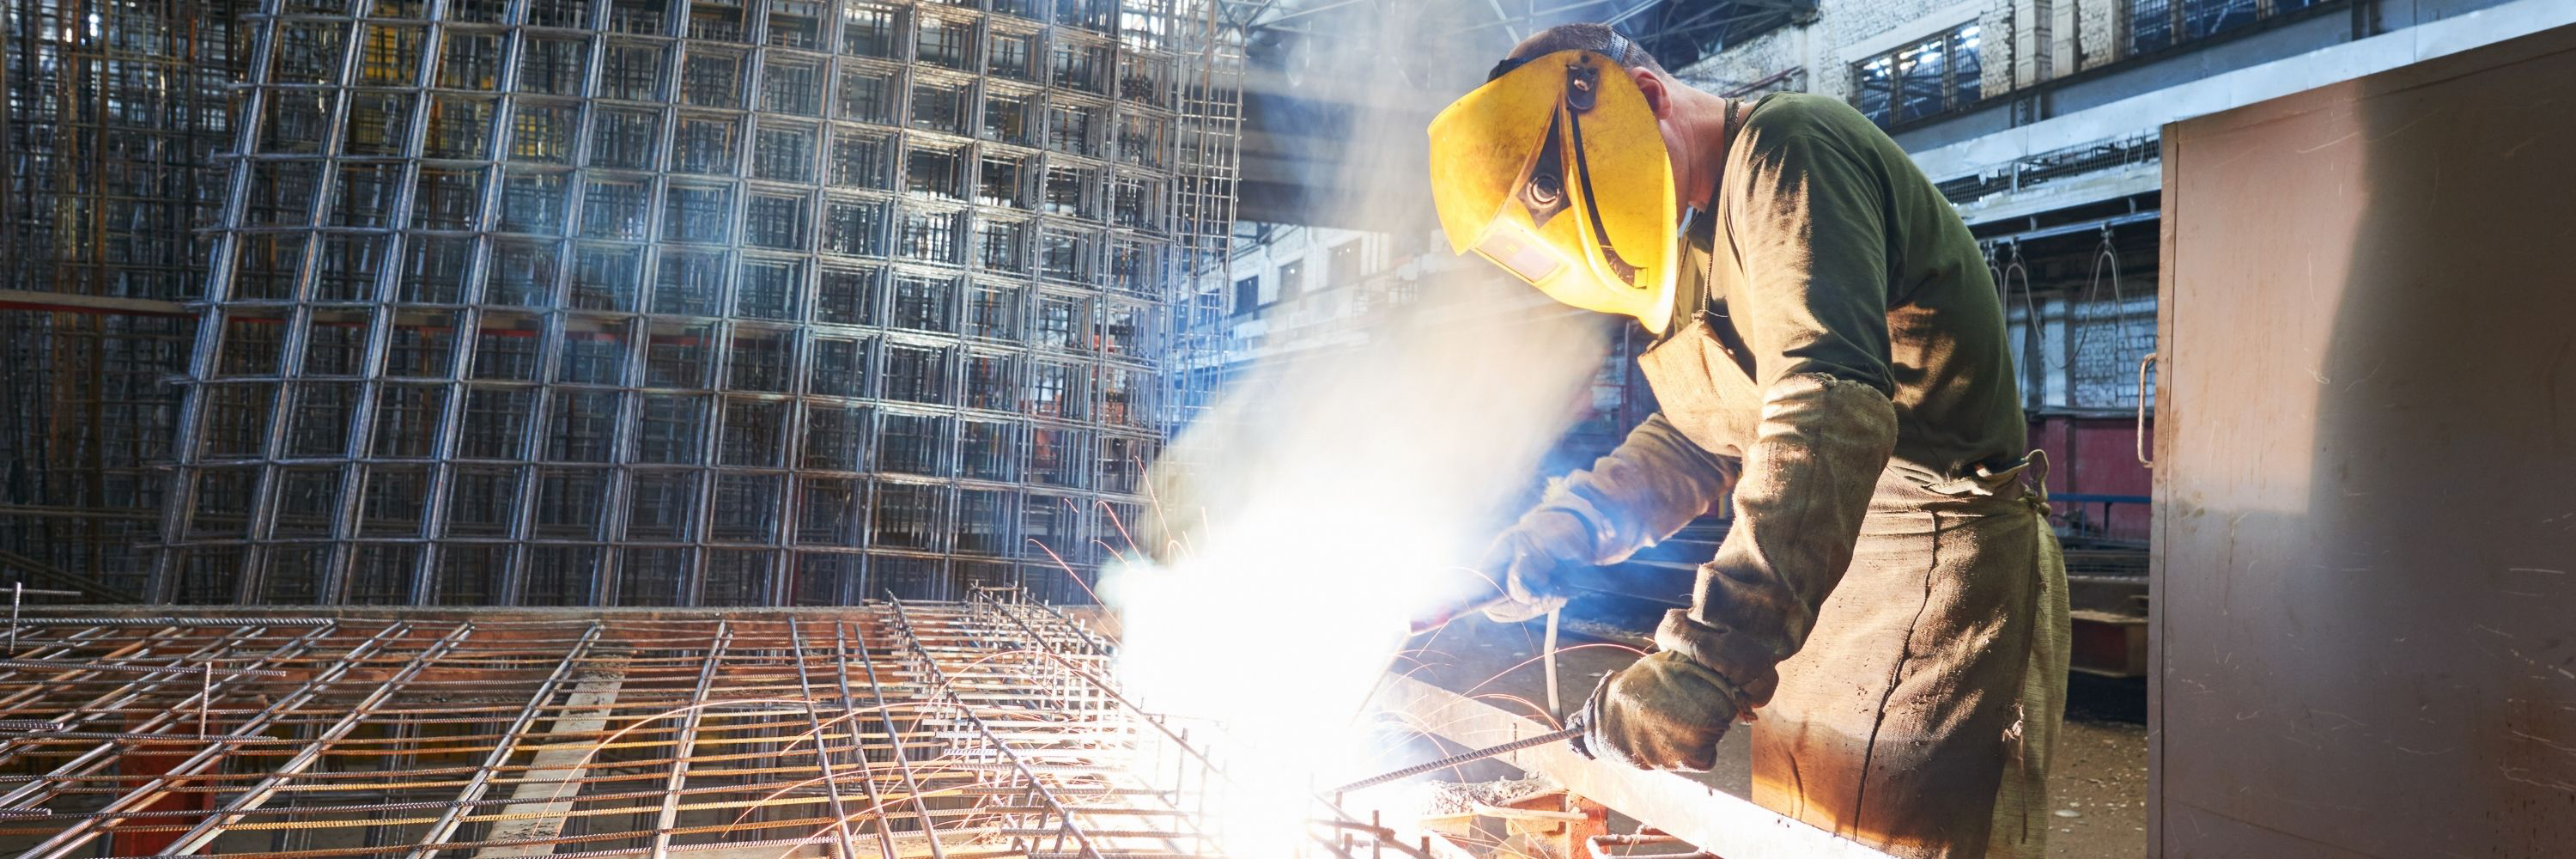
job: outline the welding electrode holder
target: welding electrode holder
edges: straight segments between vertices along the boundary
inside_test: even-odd
[[[1459,603],[1445,606],[1415,618],[1410,623],[1408,637],[1417,636],[1440,629],[1461,617],[1481,612],[1488,608],[1506,603],[1511,599],[1508,594],[1497,593],[1473,602]]]

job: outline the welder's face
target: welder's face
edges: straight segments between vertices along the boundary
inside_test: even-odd
[[[1655,332],[1666,329],[1671,315],[1678,215],[1671,163],[1672,136],[1628,72],[1596,52],[1572,50],[1543,55],[1513,68],[1452,104],[1430,124],[1431,175],[1436,208],[1455,252],[1474,251],[1562,302],[1580,308],[1633,316]]]

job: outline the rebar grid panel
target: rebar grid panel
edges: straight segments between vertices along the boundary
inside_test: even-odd
[[[836,611],[764,615],[504,612],[460,616],[143,618],[112,625],[76,618],[21,625],[15,657],[45,666],[0,668],[0,848],[31,857],[156,853],[313,857],[566,856],[1188,857],[1222,855],[1204,812],[1229,784],[1201,752],[1104,682],[1109,648],[1076,623],[1013,592],[976,591],[967,602],[887,602]],[[1318,802],[1311,856],[1418,855]]]
[[[1177,245],[1170,328],[1174,345],[1166,363],[1166,438],[1176,437],[1181,429],[1204,415],[1224,381],[1225,333],[1220,323],[1226,314],[1233,232],[1239,188],[1242,123],[1243,28],[1233,25],[1222,7],[1225,0],[1185,3],[1181,14],[1198,35],[1192,42],[1198,51],[1182,89],[1179,155],[1181,167],[1175,198]]]
[[[345,5],[272,0],[246,25],[252,46],[206,314],[198,329],[151,598],[179,603],[721,606],[847,603],[887,589],[908,598],[955,598],[977,584],[1006,584],[1073,599],[1142,509],[1141,467],[1159,451],[1177,243],[1224,231],[1209,215],[1182,216],[1182,190],[1205,197],[1212,133],[1188,113],[1237,99],[1183,81],[1207,57],[1177,0],[934,3],[804,0],[731,3],[648,0],[387,0]]]
[[[225,171],[214,155],[231,136],[226,90],[236,58],[233,25],[242,4],[224,0],[25,0],[0,6],[0,223],[0,363],[0,459],[14,465],[0,481],[0,577],[83,590],[100,599],[129,599],[144,588],[144,546],[156,540],[165,477],[148,470],[166,459],[179,391],[163,381],[186,371],[193,325],[178,301],[197,295],[204,285],[211,241],[200,229],[214,223]]]

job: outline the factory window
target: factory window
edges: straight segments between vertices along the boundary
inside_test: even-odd
[[[1303,290],[1303,268],[1302,261],[1285,263],[1279,268],[1277,293],[1274,302],[1286,302],[1296,297]]]
[[[1357,240],[1350,240],[1330,248],[1328,263],[1328,274],[1327,288],[1352,285],[1358,282],[1362,276],[1361,265],[1361,243]]]
[[[1862,112],[1881,125],[1894,125],[1959,109],[1975,103],[1981,98],[1981,25],[1971,22],[1871,58],[1854,65],[1854,102]]]
[[[2327,0],[2273,0],[2259,3],[2252,0],[2133,0],[2129,9],[2130,52],[2134,54],[2150,52],[2244,27],[2259,21],[2323,5]]]

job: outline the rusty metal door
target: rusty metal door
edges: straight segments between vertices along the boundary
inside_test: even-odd
[[[2167,127],[2165,134],[2165,225],[2157,418],[2151,765],[2151,852],[2157,856],[2390,857],[2569,855],[2576,850],[2576,28],[2565,28]]]

